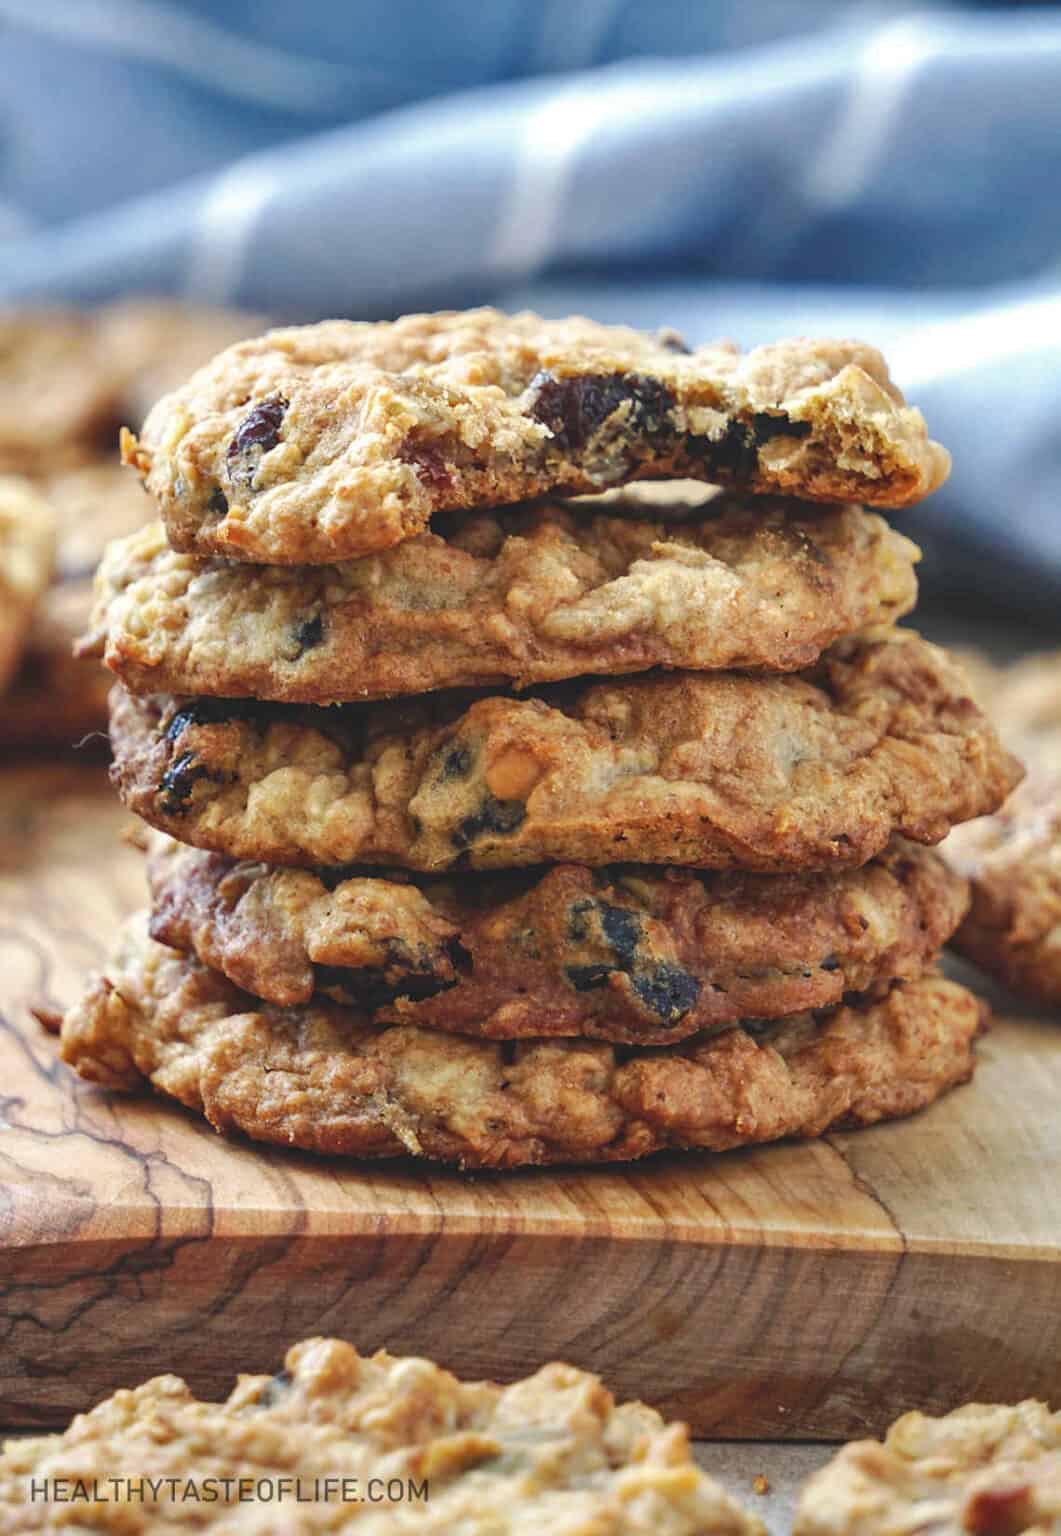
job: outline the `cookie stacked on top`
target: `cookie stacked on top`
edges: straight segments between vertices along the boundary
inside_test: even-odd
[[[63,1055],[85,1076],[119,1089],[149,1081],[225,1129],[328,1153],[420,1155],[479,1167],[634,1158],[661,1148],[723,1148],[907,1114],[969,1076],[982,1007],[934,969],[935,956],[966,910],[967,886],[930,849],[954,824],[997,808],[1019,774],[944,653],[893,623],[914,606],[916,548],[865,505],[905,506],[938,486],[949,464],[872,349],[855,343],[793,341],[743,354],[589,323],[477,312],[279,330],[229,349],[158,405],[124,451],[161,509],[162,524],[111,546],[99,572],[93,632],[84,641],[121,679],[112,697],[113,778],[126,804],[148,823],[152,904],[63,1026]]]

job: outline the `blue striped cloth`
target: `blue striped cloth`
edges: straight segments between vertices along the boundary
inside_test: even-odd
[[[130,290],[164,291],[296,317],[390,315],[407,309],[488,301],[680,329],[695,343],[725,334],[746,345],[790,333],[857,334],[884,346],[897,379],[956,457],[949,486],[906,520],[931,553],[934,585],[971,592],[987,612],[1035,612],[1061,629],[1061,18],[1055,6],[910,10],[898,5],[775,0],[386,0],[0,0],[0,298],[93,300]]]

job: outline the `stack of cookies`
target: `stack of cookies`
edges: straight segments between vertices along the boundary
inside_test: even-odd
[[[327,1153],[422,1156],[477,1167],[631,1159],[664,1148],[725,1148],[909,1114],[970,1075],[982,1005],[935,970],[937,953],[967,910],[967,885],[930,848],[955,824],[996,809],[1020,775],[945,654],[894,623],[914,606],[916,548],[865,505],[906,506],[938,486],[949,464],[872,349],[856,343],[790,341],[744,354],[590,323],[476,312],[279,330],[230,348],[157,406],[124,451],[157,504],[163,522],[111,546],[99,571],[93,629],[82,645],[119,676],[110,711],[115,784],[146,824],[152,902],[63,1027],[63,1056],[86,1077],[121,1090],[149,1081],[226,1130]]]

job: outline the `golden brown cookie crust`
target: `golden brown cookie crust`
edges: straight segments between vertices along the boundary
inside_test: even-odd
[[[74,1420],[65,1433],[9,1442],[0,1458],[0,1531],[49,1532],[58,1506],[28,1497],[31,1477],[41,1486],[80,1478],[110,1492],[109,1480],[152,1480],[131,1497],[91,1504],[91,1530],[131,1536],[176,1536],[191,1529],[237,1533],[266,1530],[308,1536],[317,1531],[383,1536],[397,1526],[429,1536],[539,1536],[559,1530],[573,1536],[766,1536],[761,1526],[693,1462],[686,1429],[640,1403],[618,1404],[597,1378],[564,1364],[551,1364],[509,1387],[462,1381],[424,1358],[361,1354],[342,1340],[313,1338],[293,1346],[275,1377],[243,1375],[224,1404],[199,1402],[177,1376],[159,1376],[135,1389],[120,1391]],[[190,1480],[215,1490],[213,1500],[174,1499],[168,1480],[181,1496]],[[267,1484],[270,1494],[240,1502],[239,1478]],[[377,1502],[339,1508],[342,1490],[327,1481]],[[392,1479],[391,1498],[377,1499]],[[77,1503],[57,1511],[78,1514]]]
[[[486,1041],[408,1025],[372,1026],[359,1011],[323,1001],[290,1010],[260,1003],[199,962],[149,940],[143,913],[127,929],[119,951],[62,1025],[62,1057],[87,1079],[115,1089],[134,1089],[144,1081],[205,1116],[216,1129],[319,1153],[364,1156],[412,1155],[477,1168],[630,1160],[663,1149],[722,1150],[790,1136],[817,1136],[833,1125],[857,1126],[912,1113],[972,1074],[974,1039],[983,1026],[986,1010],[972,994],[935,974],[895,986],[882,1001],[701,1036],[667,1048],[638,1050],[585,1040]]]
[[[765,876],[620,866],[597,871],[571,865],[514,874],[412,882],[399,876],[336,878],[205,854],[153,833],[148,865],[153,901],[151,932],[155,939],[191,953],[254,995],[281,1006],[306,1004],[317,993],[360,1008],[375,1022],[398,1021],[496,1039],[574,1036],[663,1045],[709,1029],[839,1004],[847,995],[919,977],[954,929],[968,906],[966,885],[931,851],[898,841],[864,869],[831,875]]]
[[[963,954],[1018,993],[1054,1008],[1061,1008],[1061,651],[1029,657],[1009,667],[994,668],[983,657],[975,660],[972,673],[974,691],[1008,746],[1017,752],[1027,767],[1027,776],[996,814],[961,828],[947,839],[946,852],[953,865],[972,880],[972,906],[953,943]]]
[[[766,497],[762,506],[724,496],[704,515],[663,523],[549,506],[462,517],[448,537],[424,533],[374,557],[328,567],[249,567],[172,552],[159,525],[111,546],[100,571],[92,630],[82,652],[105,656],[107,664],[131,690],[324,704],[510,681],[522,686],[578,676],[638,672],[655,666],[790,671],[814,664],[823,649],[847,634],[903,616],[916,602],[915,545],[856,507],[815,508]]]
[[[779,872],[861,866],[898,834],[926,844],[939,841],[952,824],[998,807],[1020,772],[964,691],[964,680],[941,651],[907,631],[885,631],[836,646],[811,673],[783,677],[674,673],[590,685],[568,684],[529,699],[448,695],[323,710],[246,701],[137,699],[118,688],[111,697],[115,782],[127,806],[149,823],[196,847],[283,865],[390,864],[430,871],[451,867],[502,868],[554,860],[599,865],[623,861]]]
[[[228,349],[150,412],[139,443],[127,434],[123,451],[158,502],[174,547],[269,564],[328,564],[370,553],[423,531],[435,511],[501,505],[540,495],[597,491],[638,478],[689,477],[750,490],[828,501],[907,506],[944,481],[950,457],[928,438],[921,413],[906,407],[878,352],[858,342],[797,340],[743,354],[717,344],[691,353],[675,336],[656,337],[575,317],[558,321],[482,310],[405,317],[377,325],[335,320],[275,331]]]
[[[1052,1414],[1044,1403],[1028,1400],[1014,1406],[970,1404],[938,1419],[913,1411],[892,1425],[883,1443],[870,1440],[848,1444],[803,1489],[794,1527],[795,1536],[893,1536],[930,1529],[942,1536],[1021,1536],[1025,1531],[1047,1536],[1061,1522],[1061,1413]]]

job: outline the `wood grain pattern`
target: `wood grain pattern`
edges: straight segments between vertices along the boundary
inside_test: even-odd
[[[1056,1105],[1061,1094],[1061,1028],[1041,1019],[1009,1016],[987,1037],[976,1082],[909,1123],[719,1157],[669,1157],[631,1168],[463,1177],[405,1163],[360,1167],[223,1141],[188,1114],[158,1099],[113,1097],[77,1082],[56,1059],[55,1044],[29,1016],[32,1004],[63,1008],[104,953],[122,916],[144,898],[140,856],[119,841],[125,821],[99,764],[44,765],[21,761],[0,772],[0,1422],[30,1426],[59,1423],[107,1392],[164,1369],[184,1374],[202,1394],[226,1392],[237,1369],[272,1370],[288,1341],[315,1330],[343,1333],[363,1347],[429,1353],[464,1374],[514,1378],[556,1355],[602,1372],[622,1395],[642,1395],[712,1437],[834,1438],[875,1432],[911,1404],[942,1411],[969,1397],[1061,1396],[1061,1203]]]

